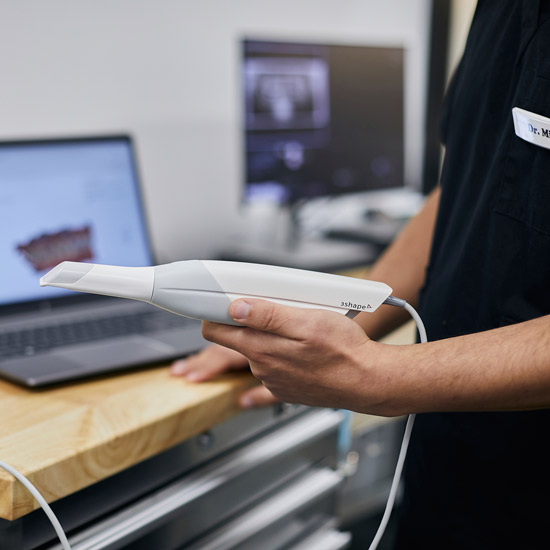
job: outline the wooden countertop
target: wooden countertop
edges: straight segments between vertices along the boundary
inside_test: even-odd
[[[112,475],[206,430],[238,413],[237,396],[245,389],[258,383],[249,373],[227,374],[207,383],[195,384],[170,376],[167,368],[161,367],[91,380],[44,390],[28,390],[0,380],[0,459],[17,469],[33,483],[49,503]],[[40,507],[28,491],[8,473],[0,469],[0,518],[14,520]]]

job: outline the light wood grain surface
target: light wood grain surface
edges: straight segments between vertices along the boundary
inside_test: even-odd
[[[88,381],[45,390],[28,390],[0,380],[0,458],[28,477],[49,503],[116,473],[206,430],[238,413],[237,395],[258,382],[248,373],[225,375],[206,383],[194,384],[170,376],[167,368],[161,367]],[[16,520],[39,506],[24,487],[9,474],[0,469],[0,518]]]

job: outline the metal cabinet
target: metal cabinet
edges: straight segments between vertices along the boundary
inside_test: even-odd
[[[246,413],[133,468],[54,504],[54,510],[67,531],[73,550],[153,550],[294,549],[318,548],[339,549],[349,546],[349,535],[338,531],[336,521],[337,494],[343,483],[343,474],[337,469],[337,445],[342,416],[339,411],[301,407],[286,407]],[[2,546],[2,526],[0,526],[0,547],[18,550],[61,550],[60,546],[39,510],[13,523],[10,533],[12,546]]]
[[[365,416],[365,421],[359,422],[353,431],[348,458],[350,469],[348,478],[344,487],[339,496],[338,515],[344,524],[349,524],[381,514],[385,507],[388,498],[403,437],[406,421],[406,417],[390,418],[371,417]]]

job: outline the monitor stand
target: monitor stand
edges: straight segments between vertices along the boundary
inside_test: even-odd
[[[266,264],[318,271],[331,272],[345,270],[364,266],[372,263],[380,253],[380,248],[370,243],[358,243],[330,240],[321,236],[313,237],[305,237],[299,219],[299,205],[288,208],[287,219],[279,216],[279,227],[258,237],[261,232],[260,227],[266,225],[266,217],[258,219],[257,226],[253,222],[247,229],[247,235],[234,238],[231,243],[227,244],[220,253],[220,259],[227,260]]]

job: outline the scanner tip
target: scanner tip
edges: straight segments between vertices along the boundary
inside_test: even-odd
[[[93,264],[66,261],[61,263],[52,269],[42,277],[40,279],[40,286],[58,286],[74,284],[79,280],[93,268]]]

